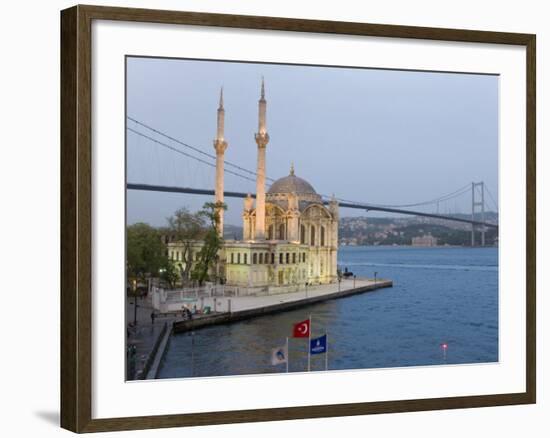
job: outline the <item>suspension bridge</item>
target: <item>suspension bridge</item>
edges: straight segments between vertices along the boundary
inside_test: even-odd
[[[469,183],[452,192],[425,201],[406,204],[385,205],[351,200],[335,197],[341,208],[346,208],[422,217],[471,225],[471,246],[477,245],[476,232],[480,234],[480,245],[485,246],[485,234],[489,228],[498,230],[498,223],[486,221],[486,213],[492,209],[498,212],[498,204],[484,181]],[[207,152],[202,148],[190,144],[165,132],[132,117],[127,117],[127,133],[155,148],[159,148],[173,156],[184,157],[190,164],[195,172],[199,163],[202,167],[216,169],[216,156]],[[152,184],[141,182],[127,182],[127,190],[214,196],[215,190],[202,187],[191,187],[180,184],[168,184],[164,183]],[[443,214],[439,212],[440,205],[446,205],[450,202],[466,195],[471,196],[471,215],[463,215]],[[256,181],[256,172],[224,159],[224,172],[229,176],[248,183]],[[246,198],[250,192],[254,198],[253,190],[248,192],[242,191],[224,191],[224,196],[228,198]],[[323,201],[328,204],[333,197],[321,194]],[[423,211],[418,208],[432,208],[436,211]],[[267,184],[276,181],[272,178],[266,177]],[[207,179],[213,182],[213,177]],[[488,203],[490,199],[492,206]]]

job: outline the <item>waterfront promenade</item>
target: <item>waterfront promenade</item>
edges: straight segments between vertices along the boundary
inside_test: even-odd
[[[267,295],[251,296],[213,297],[202,297],[193,302],[185,303],[191,308],[196,307],[199,311],[209,306],[213,313],[204,315],[198,314],[191,320],[179,320],[174,322],[173,327],[174,332],[182,332],[207,326],[230,323],[259,316],[290,310],[314,304],[328,300],[376,290],[380,288],[392,287],[392,281],[382,279],[374,280],[363,278],[341,280],[340,284],[336,283],[322,285],[310,286],[306,289],[295,292]]]
[[[195,304],[199,310],[202,304],[209,307],[217,312],[235,312],[270,306],[275,304],[291,302],[296,302],[312,298],[326,297],[340,290],[345,292],[354,289],[374,288],[375,284],[379,287],[387,287],[387,280],[379,279],[375,282],[373,279],[350,279],[342,280],[339,287],[337,283],[304,287],[300,291],[285,293],[268,295],[252,296],[213,297],[205,297],[189,304],[191,308]]]
[[[164,315],[156,313],[155,321],[153,324],[150,317],[153,310],[150,298],[137,298],[136,319],[137,323],[134,327],[134,297],[127,298],[126,313],[127,339],[127,346],[135,349],[135,353],[128,356],[127,379],[130,380],[145,378],[149,367],[155,358],[155,347],[160,344],[165,325],[167,326],[167,330],[171,332],[172,326],[175,319],[173,315]]]

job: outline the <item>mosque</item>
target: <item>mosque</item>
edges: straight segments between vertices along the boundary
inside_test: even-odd
[[[242,240],[225,240],[216,274],[230,286],[244,287],[252,293],[259,290],[275,293],[294,291],[306,285],[331,283],[337,281],[337,265],[339,206],[334,198],[326,205],[310,183],[297,176],[291,164],[289,174],[273,182],[266,193],[266,149],[270,139],[267,131],[265,87],[262,79],[259,107],[258,132],[254,135],[257,146],[257,171],[255,200],[250,194],[244,199]],[[217,116],[217,133],[214,142],[216,161],[215,202],[224,202],[224,156],[229,144],[224,137],[224,111],[222,89]],[[218,232],[223,236],[223,210],[219,210]],[[172,258],[178,247],[178,242],[169,243],[169,250]]]

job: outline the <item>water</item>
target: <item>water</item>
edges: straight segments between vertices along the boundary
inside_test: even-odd
[[[242,322],[197,330],[193,337],[188,333],[173,335],[159,373],[160,378],[209,376],[285,372],[285,365],[272,366],[270,362],[271,350],[284,344],[286,336],[290,336],[293,323],[306,319],[312,314],[314,337],[327,332],[329,339],[328,368],[334,370],[450,364],[498,362],[498,250],[494,248],[423,248],[401,247],[342,247],[339,252],[339,264],[347,267],[358,276],[373,277],[375,270],[380,278],[392,279],[395,287],[326,302],[289,312],[256,318]],[[290,339],[290,372],[307,370],[307,339]],[[325,370],[325,358],[323,354],[312,357],[312,370]],[[449,345],[445,353],[442,347],[444,343]]]

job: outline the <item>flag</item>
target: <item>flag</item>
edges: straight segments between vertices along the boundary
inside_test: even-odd
[[[298,338],[305,337],[309,337],[310,335],[310,320],[308,319],[295,324],[294,323],[293,330],[293,337]]]
[[[271,359],[271,363],[272,365],[276,365],[280,364],[287,363],[288,359],[288,350],[286,345],[273,349],[272,352]]]
[[[310,354],[319,354],[326,353],[327,349],[327,336],[326,334],[322,336],[314,339],[311,339],[310,344]]]

